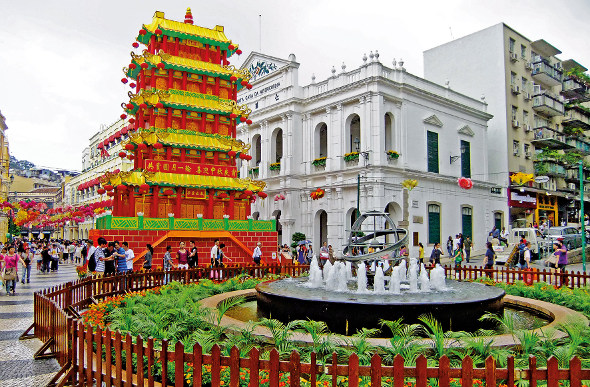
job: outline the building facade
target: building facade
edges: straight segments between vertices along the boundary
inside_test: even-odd
[[[247,103],[252,110],[253,125],[239,127],[238,138],[251,145],[250,153],[252,160],[241,164],[241,176],[261,179],[267,182],[269,199],[255,202],[252,207],[253,218],[277,219],[280,243],[290,243],[294,232],[303,232],[318,247],[325,240],[339,252],[346,243],[347,233],[357,216],[357,205],[361,212],[372,210],[387,211],[398,225],[409,230],[409,247],[416,253],[418,242],[431,246],[436,242],[444,243],[448,236],[462,232],[473,237],[476,249],[482,249],[488,232],[495,225],[502,226],[507,212],[506,195],[489,181],[487,153],[487,122],[490,118],[485,101],[474,99],[406,72],[401,61],[391,68],[384,66],[377,55],[364,56],[362,66],[349,72],[343,64],[339,73],[332,67],[332,77],[306,85],[299,85],[297,63],[294,54],[286,60],[252,52],[243,66],[253,75],[251,90],[243,90],[238,95],[238,104]],[[471,190],[464,190],[456,183],[461,176],[473,179],[474,185]],[[418,179],[418,186],[409,192],[400,184],[408,179]],[[309,195],[319,188],[326,192],[323,198],[314,201]]]
[[[8,197],[11,180],[10,181],[9,166],[10,162],[9,145],[8,139],[6,137],[6,131],[8,128],[6,124],[6,119],[0,111],[0,202],[8,201]],[[8,217],[4,212],[0,212],[0,240],[4,243],[6,242],[8,230]]]
[[[132,169],[134,163],[126,158],[121,158],[118,153],[122,151],[121,141],[127,140],[129,124],[128,120],[119,119],[110,125],[102,125],[99,131],[89,139],[89,145],[82,151],[82,173],[68,181],[64,188],[64,205],[77,206],[110,199],[105,195],[98,194],[98,185],[83,189],[78,189],[81,185],[97,178],[106,172],[118,169],[125,171]],[[95,227],[94,219],[88,219],[81,223],[67,225],[64,231],[64,238],[69,239],[85,239],[89,237],[89,231]]]
[[[498,186],[506,187],[510,208],[510,223],[516,225],[546,222],[553,224],[579,222],[578,160],[584,160],[590,153],[590,140],[583,132],[590,129],[590,110],[583,104],[589,100],[590,79],[584,73],[587,69],[572,59],[563,61],[556,56],[562,52],[543,39],[532,41],[505,24],[501,23],[488,28],[428,50],[424,52],[424,70],[425,78],[435,82],[449,82],[453,89],[469,95],[484,95],[489,105],[489,112],[494,116],[489,122],[488,132],[489,166],[490,177]],[[549,177],[548,181],[522,185],[511,182],[510,176],[519,172]],[[584,162],[584,176],[590,176],[590,166]]]

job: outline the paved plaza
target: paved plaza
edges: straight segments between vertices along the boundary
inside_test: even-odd
[[[23,284],[19,282],[16,289],[16,296],[7,296],[4,287],[0,292],[0,387],[42,386],[46,385],[59,369],[56,359],[34,360],[33,355],[43,345],[38,339],[26,340],[19,340],[19,336],[28,328],[33,321],[33,293],[38,290],[59,284],[76,278],[75,265],[71,264],[64,264],[59,267],[58,273],[39,274],[33,267],[30,284]]]

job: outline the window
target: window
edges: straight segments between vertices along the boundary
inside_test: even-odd
[[[496,228],[497,229],[501,230],[503,227],[502,217],[502,213],[500,212],[495,212],[494,215],[494,224]]]
[[[511,72],[511,83],[512,85],[516,85],[516,82],[517,76],[515,72]]]
[[[439,173],[439,162],[438,137],[438,133],[427,131],[427,168],[428,172]]]
[[[531,158],[530,145],[531,144],[524,144],[524,152],[526,159]]]
[[[469,236],[471,239],[472,235],[472,208],[468,207],[462,207],[462,233],[464,237],[465,237]]]
[[[521,88],[523,92],[525,92],[527,91],[527,87],[528,81],[525,77],[522,77],[521,82]]]
[[[523,120],[523,124],[528,124],[529,116],[529,112],[525,110],[523,110],[523,116],[522,114]]]
[[[515,40],[512,38],[510,38],[509,41],[509,49],[510,53],[514,53],[515,47]]]
[[[521,44],[521,57],[522,59],[526,59],[526,48],[527,50],[526,46],[525,46]]]
[[[440,206],[436,204],[428,204],[428,243],[431,244],[440,243]]]
[[[516,106],[512,106],[511,111],[512,109],[512,118],[513,120],[517,120],[517,116],[518,108]]]
[[[461,175],[464,177],[469,178],[471,177],[470,160],[470,142],[461,140]]]
[[[520,145],[519,141],[513,140],[513,153],[515,156],[519,156],[520,152]]]

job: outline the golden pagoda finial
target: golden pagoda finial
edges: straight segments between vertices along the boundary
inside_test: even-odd
[[[193,25],[193,20],[192,13],[190,7],[188,7],[186,11],[184,23]]]

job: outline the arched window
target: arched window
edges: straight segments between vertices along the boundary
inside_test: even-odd
[[[261,136],[258,134],[253,137],[252,144],[252,155],[255,165],[257,166],[260,164],[261,160]]]
[[[283,132],[281,128],[277,128],[273,133],[272,138],[272,151],[271,156],[270,163],[280,162],[283,156]]]
[[[462,233],[464,237],[470,236],[469,237],[471,238],[473,234],[473,228],[472,230],[473,225],[472,212],[472,208],[468,206],[464,206],[461,208],[462,222]]]
[[[319,253],[319,248],[324,244],[322,243],[327,242],[327,236],[328,230],[327,226],[328,218],[327,214],[325,210],[320,210],[316,213],[315,220],[315,232],[314,237],[315,235],[314,242],[314,250]]]
[[[431,244],[440,243],[440,237],[441,233],[440,226],[440,206],[437,204],[428,204],[428,243]]]
[[[356,114],[352,114],[347,120],[346,152],[358,152],[362,150],[361,145],[360,117]]]
[[[392,150],[396,150],[394,140],[393,121],[393,117],[390,113],[386,113],[384,117],[384,143],[385,151]]]
[[[322,122],[316,126],[314,137],[314,159],[325,157],[327,157],[328,139],[328,131],[327,124]]]

